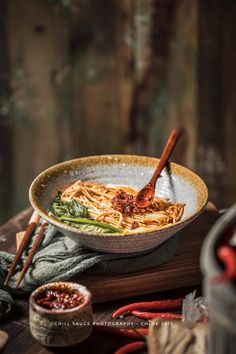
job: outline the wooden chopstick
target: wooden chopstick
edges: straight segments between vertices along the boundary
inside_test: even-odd
[[[36,238],[33,243],[32,247],[28,255],[22,270],[15,286],[17,289],[20,284],[30,264],[37,249],[44,235],[44,231],[46,226],[47,226],[47,222],[43,221],[42,225]]]
[[[28,226],[26,230],[23,238],[12,262],[5,281],[4,284],[6,286],[15,269],[17,264],[21,257],[23,252],[25,249],[29,240],[35,229],[39,221],[40,217],[36,211],[34,211],[29,221]]]

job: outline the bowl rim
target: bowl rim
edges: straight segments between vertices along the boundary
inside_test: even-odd
[[[165,231],[166,229],[170,230],[176,228],[176,226],[180,225],[184,226],[185,224],[190,222],[198,216],[204,209],[208,201],[208,189],[203,179],[190,169],[174,162],[170,162],[171,167],[180,171],[183,176],[185,173],[195,179],[201,187],[201,192],[203,195],[203,202],[197,206],[196,210],[188,216],[173,224],[166,225],[160,228],[161,229],[154,228],[146,232],[138,231],[134,233],[127,232],[119,233],[99,233],[82,232],[75,228],[58,221],[58,220],[46,212],[46,210],[41,208],[35,200],[33,193],[39,180],[46,174],[51,173],[55,169],[76,163],[78,161],[88,166],[97,164],[99,163],[95,161],[107,159],[108,163],[117,163],[121,159],[131,160],[133,164],[138,165],[135,160],[143,160],[141,165],[147,165],[145,166],[155,167],[160,158],[141,155],[115,154],[109,154],[105,155],[95,155],[85,156],[74,159],[64,161],[54,165],[41,172],[32,182],[29,189],[29,199],[32,206],[43,219],[47,221],[58,229],[62,229],[68,232],[77,233],[77,235],[103,237],[124,237],[142,235],[155,235],[156,233]],[[121,161],[122,164],[125,161]]]

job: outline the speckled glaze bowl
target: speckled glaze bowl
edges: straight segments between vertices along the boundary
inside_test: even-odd
[[[29,319],[30,329],[32,336],[46,346],[63,347],[73,345],[79,343],[88,338],[92,331],[93,321],[93,317],[91,301],[91,294],[87,288],[77,283],[65,282],[54,282],[43,285],[38,288],[31,294],[30,299]],[[57,290],[62,289],[79,290],[84,298],[84,302],[79,306],[70,309],[53,312],[39,305],[35,301],[40,294],[46,290],[57,289]]]
[[[34,209],[46,220],[53,225],[64,234],[79,242],[83,245],[95,250],[116,253],[127,253],[143,251],[154,248],[165,241],[184,227],[200,214],[206,205],[208,197],[207,187],[200,177],[188,169],[175,163],[170,164],[169,173],[165,168],[156,183],[156,195],[160,197],[167,197],[173,202],[178,202],[185,203],[185,209],[181,220],[174,224],[168,225],[159,230],[150,231],[146,233],[140,233],[136,232],[132,234],[128,233],[116,234],[100,234],[82,233],[76,229],[59,222],[52,217],[48,215],[52,201],[55,197],[58,191],[80,179],[86,181],[92,181],[100,183],[118,185],[129,186],[138,190],[144,186],[150,179],[158,163],[158,159],[144,156],[126,155],[102,155],[79,158],[61,163],[50,168],[41,173],[33,182],[30,188],[29,195],[30,201]]]

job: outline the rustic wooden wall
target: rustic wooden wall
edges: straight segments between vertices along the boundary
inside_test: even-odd
[[[236,49],[234,43],[236,35],[236,2],[232,0],[145,0],[1,0],[0,5],[0,175],[0,217],[1,221],[28,204],[27,191],[31,181],[40,171],[60,161],[85,155],[108,153],[132,153],[158,156],[168,133],[173,127],[182,126],[185,132],[179,147],[174,156],[174,160],[195,170],[205,179],[210,189],[210,198],[220,207],[228,207],[236,200],[236,165],[235,161],[236,145],[236,102],[235,98],[236,84]]]

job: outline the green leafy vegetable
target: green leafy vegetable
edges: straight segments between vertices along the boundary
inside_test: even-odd
[[[109,232],[116,232],[121,233],[124,231],[109,224],[86,218],[70,217],[65,216],[61,216],[60,218],[59,216],[59,220],[64,221],[70,221],[74,223],[86,224],[100,227],[101,228],[109,230]]]
[[[57,219],[70,226],[74,227],[78,229],[82,232],[99,233],[121,233],[124,231],[109,224],[89,219],[88,216],[88,209],[77,201],[76,200],[66,201],[61,201],[61,192],[58,192],[57,196],[52,203],[52,208],[53,214]]]
[[[98,226],[87,224],[81,224],[73,222],[65,221],[63,221],[64,224],[68,224],[67,225],[77,229],[81,232],[91,233],[100,234],[108,233],[112,233],[112,231],[108,229],[103,228]]]
[[[61,201],[61,192],[58,192],[58,193],[55,199],[52,204],[52,207],[54,215],[58,218],[62,216],[75,217],[86,217],[88,216],[88,212],[87,208],[75,200],[67,201]]]

